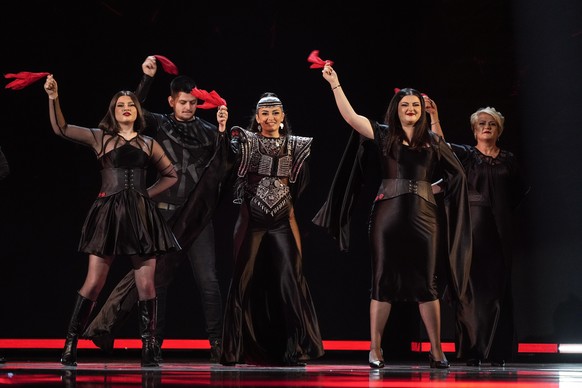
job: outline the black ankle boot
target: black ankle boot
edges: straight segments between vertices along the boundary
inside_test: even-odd
[[[138,301],[139,313],[139,326],[142,343],[141,365],[144,367],[155,367],[160,365],[156,359],[161,359],[161,350],[156,348],[156,337],[155,339],[157,316],[157,298],[143,301]]]
[[[60,361],[63,365],[72,366],[77,366],[77,346],[79,335],[85,328],[87,324],[95,303],[77,293],[77,297],[75,303],[72,315],[69,324],[64,349]]]

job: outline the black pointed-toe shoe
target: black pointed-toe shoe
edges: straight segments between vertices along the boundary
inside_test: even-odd
[[[444,369],[448,369],[450,366],[450,364],[446,358],[443,358],[445,359],[439,361],[435,360],[434,356],[429,351],[429,362],[430,368]]]
[[[504,367],[505,367],[506,363],[505,360],[501,359],[497,359],[495,360],[491,360],[491,366]]]

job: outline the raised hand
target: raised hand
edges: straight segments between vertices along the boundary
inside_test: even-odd
[[[58,85],[52,74],[48,75],[44,85],[44,88],[47,94],[50,99],[56,99],[58,96]]]

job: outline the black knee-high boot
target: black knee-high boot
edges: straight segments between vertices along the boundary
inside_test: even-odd
[[[141,365],[146,367],[159,366],[159,364],[155,359],[161,355],[157,354],[155,341],[157,317],[157,298],[147,300],[138,302],[139,310],[138,314],[140,334],[142,341],[142,346]]]
[[[155,359],[160,365],[163,361],[161,348],[164,338],[165,321],[165,317],[167,294],[167,287],[156,287],[156,297],[157,301],[156,310],[156,316],[155,351]]]
[[[77,346],[79,334],[83,332],[88,322],[91,313],[96,303],[84,297],[77,293],[77,295],[74,306],[73,312],[70,319],[64,349],[60,360],[63,365],[72,366],[77,366]]]

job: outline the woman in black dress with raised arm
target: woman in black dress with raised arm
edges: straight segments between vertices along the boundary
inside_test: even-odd
[[[154,282],[156,256],[181,249],[168,225],[150,197],[154,196],[176,183],[177,179],[176,171],[160,146],[154,139],[140,134],[145,125],[140,104],[134,93],[127,91],[119,91],[111,99],[107,113],[97,128],[89,128],[68,124],[63,115],[58,97],[58,84],[51,74],[43,85],[48,96],[50,121],[55,134],[68,140],[85,145],[93,149],[101,167],[102,182],[100,191],[85,220],[79,245],[79,251],[89,254],[88,271],[83,285],[77,293],[61,360],[64,365],[75,366],[77,358],[77,342],[87,323],[96,300],[104,286],[112,261],[118,256],[125,256],[130,258],[135,271],[135,276],[139,299],[139,324],[142,341],[141,366],[156,366],[154,341],[157,303]],[[146,168],[152,164],[160,173],[160,178],[150,187],[146,187]]]
[[[315,223],[328,229],[340,242],[340,248],[346,249],[350,215],[358,183],[361,179],[356,172],[362,169],[356,161],[351,169],[343,167],[349,153],[361,154],[352,143],[363,142],[359,138],[373,140],[379,158],[381,181],[371,212],[369,224],[369,240],[371,252],[370,340],[369,367],[382,369],[385,365],[382,349],[382,340],[393,302],[417,302],[430,342],[429,363],[432,368],[449,369],[449,363],[442,349],[437,259],[441,250],[441,236],[447,236],[447,258],[450,265],[452,292],[461,298],[466,288],[466,271],[470,258],[471,237],[465,172],[449,148],[441,139],[429,130],[424,99],[420,92],[411,88],[399,90],[391,100],[382,122],[373,121],[357,113],[352,107],[332,66],[328,62],[321,73],[330,86],[340,113],[354,131],[335,178],[328,199],[314,219]],[[446,232],[439,216],[439,206],[433,194],[432,184],[441,177],[445,176],[448,228]],[[352,171],[349,179],[341,171]]]

